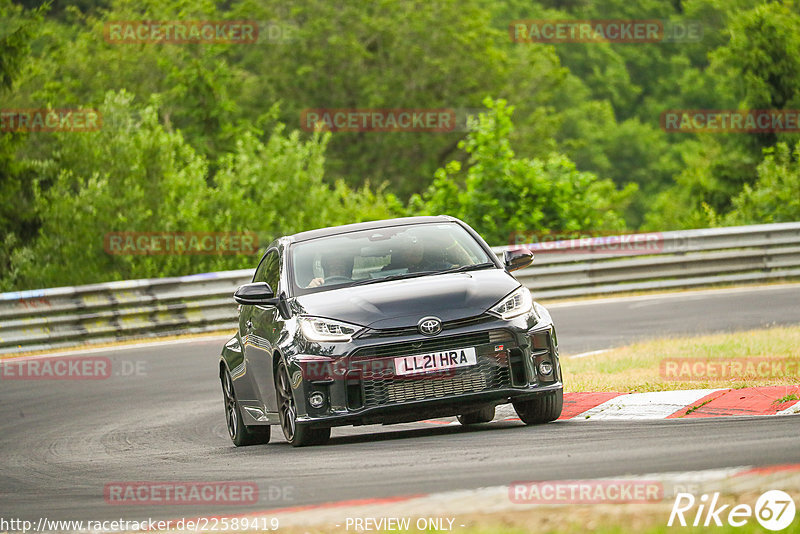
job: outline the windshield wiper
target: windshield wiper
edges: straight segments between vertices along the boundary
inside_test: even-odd
[[[405,273],[376,278],[370,278],[358,281],[350,285],[350,287],[355,286],[387,281],[411,278],[433,274],[437,274],[443,271],[420,271],[422,272]]]
[[[472,264],[454,268],[442,271],[438,271],[438,274],[449,273],[463,272],[488,268],[493,268],[497,266],[492,262],[482,262],[484,263]]]
[[[365,285],[373,283],[395,280],[411,278],[430,275],[463,272],[488,268],[497,266],[492,262],[485,262],[477,264],[467,265],[445,270],[431,271],[425,271],[410,273],[406,273],[391,275],[383,277],[366,279],[355,282],[351,286]]]

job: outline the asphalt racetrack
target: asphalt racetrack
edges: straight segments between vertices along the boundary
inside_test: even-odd
[[[329,446],[294,449],[284,442],[278,427],[274,426],[270,445],[234,449],[226,431],[217,366],[222,339],[209,339],[130,348],[109,348],[91,355],[111,358],[113,373],[107,380],[1,380],[0,388],[0,517],[32,520],[63,519],[170,518],[247,512],[342,500],[393,496],[503,485],[519,480],[579,479],[751,465],[758,466],[800,462],[797,416],[638,421],[561,421],[537,427],[501,421],[473,429],[418,423],[400,425],[335,428]],[[650,337],[748,329],[772,325],[800,323],[800,284],[767,287],[555,304],[549,308],[557,325],[562,355],[607,348]],[[259,486],[259,501],[243,506],[121,506],[105,502],[104,487],[108,483],[138,481],[226,481],[251,481]]]

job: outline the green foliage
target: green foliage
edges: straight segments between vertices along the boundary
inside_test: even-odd
[[[712,54],[713,58],[729,69],[731,79],[745,106],[754,109],[778,109],[797,105],[800,86],[800,34],[797,30],[800,18],[797,8],[783,2],[769,2],[740,14],[732,22],[730,29],[730,42]]]
[[[11,274],[2,281],[6,289],[21,287],[46,287],[111,280],[188,274],[214,270],[253,267],[254,258],[240,255],[112,255],[106,248],[105,235],[112,232],[256,232],[263,247],[276,236],[352,220],[391,217],[399,207],[395,198],[365,186],[355,191],[340,183],[332,190],[323,180],[324,153],[327,136],[302,141],[297,131],[285,133],[283,125],[276,126],[265,144],[249,134],[243,134],[233,153],[221,157],[212,186],[207,184],[209,162],[186,142],[181,132],[169,131],[160,123],[156,99],[143,107],[136,106],[130,93],[109,93],[100,109],[105,126],[98,132],[59,133],[52,159],[38,162],[39,176],[36,182],[36,210],[42,221],[37,239],[28,247],[17,247],[13,254]]]
[[[489,243],[497,245],[508,243],[514,233],[547,230],[621,230],[625,226],[620,211],[636,187],[632,186],[618,192],[611,180],[600,180],[591,173],[578,171],[573,163],[566,156],[554,153],[544,158],[517,158],[508,141],[512,131],[511,115],[514,110],[503,100],[486,99],[485,104],[489,111],[481,114],[473,130],[458,146],[470,156],[465,170],[456,160],[436,172],[433,184],[423,198],[418,197],[412,200],[412,206],[416,206],[426,213],[447,213],[461,218],[473,226]]]
[[[37,222],[33,213],[33,193],[28,179],[29,167],[26,161],[21,161],[17,154],[25,139],[25,134],[17,132],[8,132],[0,130],[0,231],[0,274],[11,269],[11,255],[21,242],[32,239],[36,232]],[[42,21],[43,8],[27,12],[5,0],[0,0],[0,49],[0,102],[6,102],[7,95],[17,82],[23,67],[29,58],[30,44]]]
[[[752,186],[748,185],[732,200],[733,210],[725,216],[725,223],[737,225],[796,221],[800,220],[800,142],[795,146],[792,152],[785,143],[779,143],[774,147],[765,150],[766,157],[757,168],[758,178]]]
[[[709,63],[704,72],[692,71],[681,80],[681,94],[707,93],[705,99],[692,98],[700,109],[798,109],[800,105],[800,79],[798,75],[800,52],[800,35],[797,31],[800,15],[796,4],[775,2],[739,2],[727,5],[709,0],[698,3],[697,10],[715,11],[725,22],[724,39],[719,46],[708,53]],[[788,133],[763,133],[759,134],[700,134],[696,144],[685,143],[682,151],[683,169],[674,175],[674,183],[658,194],[652,203],[643,228],[650,229],[696,228],[727,223],[733,219],[718,216],[732,210],[734,197],[750,190],[760,172],[758,168],[765,149],[781,141],[792,147],[800,140],[800,135]],[[761,219],[751,222],[766,222],[773,217],[761,211]],[[687,92],[690,80],[695,80],[695,90]]]
[[[105,112],[103,130],[93,133],[0,132],[0,288],[17,289],[252,266],[255,259],[245,256],[111,256],[102,249],[102,236],[111,231],[257,231],[262,246],[274,236],[321,226],[422,213],[448,213],[466,219],[495,244],[506,243],[511,232],[545,230],[662,230],[797,219],[797,158],[798,134],[694,134],[665,132],[659,125],[660,112],[672,109],[800,109],[800,4],[792,1],[748,0],[569,0],[434,0],[425,3],[244,0],[177,0],[83,0],[30,10],[40,2],[0,0],[0,108],[99,107]],[[703,38],[691,42],[526,44],[511,42],[507,25],[517,19],[659,19],[669,24],[701,23]],[[469,131],[317,134],[300,128],[301,111],[311,108],[430,108],[479,109],[487,94],[489,109]],[[253,20],[261,24],[262,36],[255,44],[118,44],[103,39],[109,21]]]
[[[224,8],[212,2],[175,2],[114,0],[106,12],[86,14],[73,9],[69,27],[60,20],[50,20],[38,43],[37,69],[30,71],[17,96],[18,102],[38,101],[89,105],[99,103],[107,90],[127,90],[141,100],[160,93],[164,117],[212,161],[233,148],[242,129],[264,128],[264,114],[275,102],[282,102],[276,119],[292,128],[299,127],[302,110],[312,108],[404,108],[409,109],[476,108],[485,94],[496,94],[514,101],[544,102],[553,95],[562,72],[554,52],[546,47],[511,47],[506,32],[485,26],[490,14],[482,0],[428,2],[423,9],[411,2],[349,3],[339,5],[319,0],[295,1],[289,9],[283,2],[242,0],[231,2]],[[328,142],[328,172],[352,186],[388,182],[392,190],[405,197],[426,187],[434,170],[449,156],[464,133],[395,132],[391,134],[339,133]],[[107,43],[102,37],[106,21],[139,20],[254,20],[263,24],[259,43],[245,45],[168,45]],[[273,40],[266,29],[268,23],[286,32]]]
[[[715,92],[730,96],[728,108],[751,109],[799,109],[800,103],[800,35],[797,31],[800,21],[796,6],[775,2],[770,2],[731,14],[728,29],[729,41],[709,54],[710,63],[706,76],[716,81]],[[677,184],[662,195],[663,201],[655,203],[649,217],[650,225],[663,229],[700,227],[720,223],[714,216],[732,210],[732,199],[755,181],[764,149],[782,141],[792,146],[800,140],[797,134],[762,133],[758,134],[702,134],[702,162],[693,156],[686,167],[675,179]],[[668,206],[670,196],[676,206]],[[771,218],[764,213],[763,223]],[[707,108],[723,108],[708,104]]]
[[[3,26],[0,32],[0,91],[10,90],[19,74],[29,52],[30,44],[41,21],[41,14],[45,8],[40,8],[31,12],[25,12],[7,0],[3,0],[0,4],[0,16],[3,20]]]
[[[719,225],[713,214],[727,211],[730,207],[731,198],[741,190],[738,184],[740,177],[756,164],[756,158],[747,151],[733,146],[727,148],[709,134],[700,141],[687,146],[683,155],[684,169],[674,177],[674,184],[659,192],[653,201],[642,228],[648,230],[691,229]]]
[[[266,244],[276,237],[314,228],[390,217],[403,212],[402,206],[393,195],[384,194],[382,189],[375,191],[366,184],[355,191],[339,180],[331,187],[324,180],[325,150],[331,134],[316,134],[309,140],[303,142],[298,131],[286,134],[284,125],[278,124],[265,144],[247,133],[238,141],[235,152],[221,158],[213,186],[209,191],[207,217],[218,228],[233,231],[256,231],[261,237],[260,242]]]
[[[166,131],[159,123],[154,104],[137,110],[132,104],[132,95],[109,93],[100,109],[105,125],[100,131],[75,133],[67,132],[56,134],[57,146],[53,159],[40,162],[41,173],[36,183],[36,210],[42,222],[38,237],[32,245],[14,253],[15,277],[9,284],[18,287],[57,286],[136,277],[155,277],[167,273],[191,273],[196,267],[189,256],[164,255],[144,256],[111,255],[104,251],[104,235],[109,232],[139,232],[201,230],[198,207],[204,196],[206,163],[185,141],[180,133]]]

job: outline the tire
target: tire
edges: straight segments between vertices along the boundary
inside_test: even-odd
[[[523,401],[512,401],[515,410],[523,422],[528,425],[542,424],[556,420],[561,414],[563,406],[563,388],[558,390],[544,394],[529,400]]]
[[[461,425],[470,425],[491,422],[495,416],[495,405],[484,407],[476,411],[466,413],[456,416]]]
[[[280,361],[276,375],[276,390],[279,406],[280,423],[285,438],[292,446],[297,447],[312,445],[323,445],[330,440],[331,428],[312,429],[305,425],[297,425],[297,412],[288,371],[285,361]]]
[[[244,425],[240,407],[236,398],[231,376],[229,372],[225,370],[221,378],[226,417],[226,424],[230,436],[235,446],[246,446],[269,443],[270,437],[270,426],[266,425],[262,426],[248,426]]]

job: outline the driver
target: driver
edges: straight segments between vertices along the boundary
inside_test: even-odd
[[[352,274],[354,263],[354,257],[349,255],[340,253],[329,253],[322,256],[320,260],[323,272],[323,278],[319,277],[312,279],[306,288],[314,288],[336,279],[340,282],[352,281]]]

